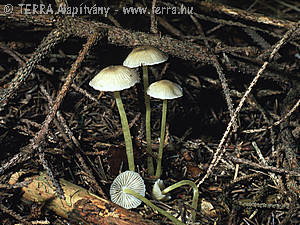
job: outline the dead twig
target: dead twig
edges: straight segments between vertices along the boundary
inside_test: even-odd
[[[239,103],[239,104],[236,109],[233,116],[228,124],[223,136],[220,142],[216,151],[204,177],[202,178],[198,184],[198,188],[211,174],[213,169],[218,163],[225,151],[226,144],[223,146],[229,135],[233,124],[234,119],[236,118],[244,103],[247,97],[258,80],[262,73],[263,73],[267,66],[272,60],[275,55],[282,46],[283,45],[296,34],[299,28],[300,24],[300,23],[297,23],[293,28],[286,32],[286,33],[280,41],[276,44],[271,53],[268,59],[259,70],[247,89]]]

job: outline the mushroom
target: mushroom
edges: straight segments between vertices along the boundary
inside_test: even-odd
[[[169,200],[172,197],[168,196],[170,195],[162,194],[162,190],[166,189],[165,188],[165,184],[164,186],[163,180],[159,179],[157,179],[153,186],[152,191],[152,198],[156,200],[163,201]]]
[[[111,201],[123,207],[124,208],[129,209],[138,207],[141,203],[141,200],[140,200],[133,196],[124,192],[124,189],[127,189],[132,190],[139,194],[143,196],[145,196],[145,185],[143,180],[141,176],[137,173],[133,171],[125,171],[117,176],[113,182],[110,188],[110,191]]]
[[[158,157],[157,162],[157,167],[155,177],[159,178],[161,174],[161,165],[162,161],[163,149],[165,134],[166,117],[167,111],[167,100],[170,99],[174,99],[183,96],[182,89],[179,85],[168,80],[161,80],[151,84],[148,88],[147,93],[149,96],[163,100],[162,118],[161,125],[161,130],[160,141]]]
[[[125,171],[117,176],[110,187],[110,191],[111,201],[119,205],[124,208],[129,209],[137,207],[143,202],[154,210],[158,211],[160,213],[168,218],[177,225],[185,225],[173,216],[168,213],[164,210],[160,208],[155,205],[145,197],[145,186],[144,182],[142,178],[138,173],[131,171]]]
[[[149,85],[148,76],[148,66],[166,62],[169,57],[156,48],[151,46],[141,46],[132,50],[132,51],[127,57],[123,63],[123,65],[132,68],[136,68],[142,66],[143,70],[144,97],[145,101],[146,113],[146,133],[147,151],[150,155],[147,159],[147,165],[148,171],[150,175],[154,175],[154,170],[153,161],[151,155],[152,155],[151,140],[151,135],[150,116],[151,110],[150,105],[150,101],[149,96],[145,93]]]
[[[102,91],[109,91],[113,92],[116,100],[116,105],[117,105],[120,116],[122,127],[126,148],[126,152],[128,161],[129,170],[134,171],[135,169],[134,159],[133,152],[133,148],[131,136],[126,115],[122,102],[120,95],[120,91],[131,87],[135,85],[139,81],[139,77],[137,72],[133,69],[128,68],[124,66],[109,66],[100,71],[89,83],[90,86],[97,90]]]

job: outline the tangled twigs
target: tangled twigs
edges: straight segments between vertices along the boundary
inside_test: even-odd
[[[267,66],[273,59],[273,58],[280,48],[289,40],[293,38],[298,31],[300,26],[300,23],[297,23],[294,27],[287,31],[281,40],[276,44],[271,53],[268,59],[268,61],[264,62],[264,63],[250,84],[248,88],[244,94],[241,100],[234,113],[234,115],[231,119],[221,140],[216,151],[210,164],[205,175],[200,181],[197,186],[199,186],[211,175],[213,168],[217,165],[219,161],[222,157],[225,152],[224,144],[227,139],[228,141],[228,137],[232,128],[233,122],[236,118],[242,107],[247,97],[251,91],[254,86],[257,82],[261,75],[265,70]]]
[[[48,114],[42,125],[41,129],[40,130],[33,139],[31,144],[27,147],[25,152],[23,153],[19,153],[18,155],[20,154],[25,155],[28,159],[28,155],[34,152],[40,145],[48,131],[49,126],[52,121],[53,120],[58,109],[72,82],[76,74],[76,71],[79,67],[84,58],[87,54],[90,49],[96,42],[101,35],[101,33],[96,30],[93,30],[95,31],[91,34],[83,48],[80,52],[76,60],[72,66],[64,84],[59,92],[55,101],[53,105],[50,109]],[[6,169],[7,169],[9,165],[13,165],[15,164],[11,161],[10,161],[0,168],[0,172],[2,172]]]
[[[35,52],[31,57],[26,63],[26,64],[17,71],[16,75],[12,81],[8,84],[6,88],[2,89],[1,88],[0,99],[0,110],[6,105],[8,101],[16,92],[20,86],[29,76],[31,72],[35,65],[41,61],[51,50],[57,43],[67,38],[68,34],[66,33],[61,29],[53,29],[49,34],[41,43],[40,45]]]
[[[281,152],[285,155],[285,163],[289,169],[295,171],[299,172],[300,170],[299,166],[299,162],[297,154],[298,149],[298,145],[291,131],[290,126],[290,116],[280,125],[281,131],[279,136],[280,138],[280,148]],[[285,115],[296,101],[299,102],[300,94],[300,87],[295,87],[290,90],[287,96],[284,100],[283,109],[281,113],[283,115]],[[294,198],[294,196],[299,196],[300,192],[299,189],[299,185],[300,177],[295,177],[287,176],[287,185],[291,198]],[[281,154],[277,153],[278,160]]]
[[[226,155],[226,158],[236,163],[241,164],[245,164],[245,165],[253,167],[253,168],[267,170],[276,173],[283,174],[287,174],[287,175],[300,177],[300,172],[275,167],[261,164],[257,163],[255,163],[251,161],[244,159],[243,159],[229,155]]]
[[[38,154],[40,161],[43,166],[43,167],[46,171],[47,174],[53,185],[55,189],[55,193],[59,196],[60,199],[64,200],[64,193],[62,188],[60,184],[56,178],[55,177],[51,169],[50,168],[48,161],[45,158],[45,154],[41,146],[40,148],[39,146],[38,151],[39,149]]]
[[[11,210],[0,203],[0,210],[15,218],[16,219],[26,225],[30,225],[33,224],[25,220],[25,218],[23,218],[23,217],[12,210]]]
[[[31,154],[25,151],[23,151],[17,154],[7,162],[3,164],[0,168],[0,175],[6,170],[11,167],[22,162],[29,160],[31,156]]]
[[[232,100],[230,96],[230,90],[228,86],[228,83],[226,79],[225,75],[221,66],[218,61],[217,57],[213,54],[211,50],[209,50],[211,53],[213,57],[212,56],[212,60],[214,67],[215,67],[220,79],[222,87],[225,97],[226,102],[230,113],[230,116],[233,117],[234,111]],[[204,33],[202,29],[202,28],[196,19],[197,18],[191,17],[193,20],[195,24],[197,24],[198,29],[202,34],[204,37]],[[233,131],[236,132],[238,127],[236,120],[234,120],[233,123]],[[210,48],[209,44],[207,40],[204,40],[204,42],[207,48],[210,49]]]
[[[298,99],[298,100],[290,110],[280,119],[273,124],[267,127],[260,128],[256,129],[247,130],[241,131],[244,133],[249,133],[262,132],[268,129],[270,129],[280,124],[292,115],[293,112],[299,107],[300,103],[300,99]]]
[[[91,187],[95,187],[95,188],[104,198],[106,197],[102,189],[98,183],[97,182],[91,170],[85,162],[84,159],[81,154],[82,150],[79,142],[75,137],[72,131],[68,126],[60,111],[57,111],[56,115],[57,119],[54,119],[55,126],[58,128],[63,135],[62,135],[66,142],[66,143],[73,142],[74,144],[75,155],[79,161],[81,166],[88,175],[87,177],[90,178],[88,181],[89,182]],[[53,105],[53,101],[49,94],[47,92],[43,85],[41,85],[41,90],[48,100],[50,105]],[[48,174],[49,178],[51,178],[52,177]],[[71,85],[74,87],[74,84]],[[47,172],[47,168],[43,168],[46,169]],[[54,184],[53,179],[52,182]]]
[[[88,39],[82,50],[81,50],[68,75],[65,82],[57,96],[57,97],[46,118],[42,125],[42,127],[35,137],[34,138],[32,146],[32,151],[33,151],[38,147],[40,142],[44,139],[46,133],[47,133],[49,125],[53,119],[60,105],[76,74],[76,71],[79,67],[84,58],[87,54],[91,47],[94,45],[98,38],[101,34],[95,31]]]
[[[90,32],[96,29],[101,30],[106,33],[109,43],[131,47],[138,45],[150,45],[158,47],[162,50],[171,55],[187,60],[198,62],[211,63],[211,54],[209,54],[205,46],[186,41],[182,41],[166,36],[159,37],[161,36],[140,32],[136,32],[112,26],[99,22],[88,21],[81,18],[70,18],[67,20],[60,21],[56,24],[52,15],[41,15],[37,17],[33,15],[25,15],[20,13],[21,11],[19,7],[15,7],[13,13],[9,17],[5,14],[2,14],[4,6],[0,4],[0,18],[6,18],[13,19],[17,21],[25,21],[36,25],[43,24],[48,25],[49,21],[53,21],[52,25],[57,25],[61,26],[69,32],[79,37],[85,38],[89,36]]]

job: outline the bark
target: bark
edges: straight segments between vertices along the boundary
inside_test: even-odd
[[[144,225],[157,224],[145,219],[140,215],[134,212],[125,209],[109,201],[99,197],[91,193],[87,190],[81,187],[71,183],[63,179],[59,180],[63,190],[65,199],[62,199],[57,196],[55,192],[55,188],[49,178],[45,173],[41,173],[37,175],[25,178],[30,183],[25,187],[22,188],[23,193],[23,198],[32,202],[43,204],[49,209],[61,216],[69,220],[72,224],[76,224],[80,223],[98,225],[96,224],[107,225],[111,225],[115,224],[122,225],[130,225],[135,224]]]

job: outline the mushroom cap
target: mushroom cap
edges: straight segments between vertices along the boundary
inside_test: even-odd
[[[113,182],[110,188],[110,191],[111,201],[127,209],[135,208],[141,204],[141,200],[140,200],[133,196],[124,192],[123,193],[124,188],[130,189],[143,196],[145,196],[145,191],[146,191],[144,182],[141,176],[137,173],[133,171],[125,171],[117,176]]]
[[[173,99],[183,96],[182,89],[179,85],[168,80],[161,80],[156,82],[155,82],[150,85],[147,90],[147,94],[152,97],[160,99]]]
[[[162,190],[166,189],[165,188],[165,184],[164,186],[163,180],[159,179],[154,183],[152,190],[152,195],[153,199],[157,200],[164,201],[171,199],[171,197],[167,194],[162,194]]]
[[[139,46],[141,47],[134,48],[131,52],[127,57],[123,63],[123,65],[128,67],[131,68],[135,68],[144,65],[153,65],[161,63],[167,61],[168,57],[168,56],[156,48],[151,46]]]
[[[127,89],[133,86],[138,82],[139,82],[139,76],[136,70],[120,65],[116,65],[118,66],[110,66],[103,69],[89,82],[89,85],[95,89],[101,91],[120,91],[126,89]]]

